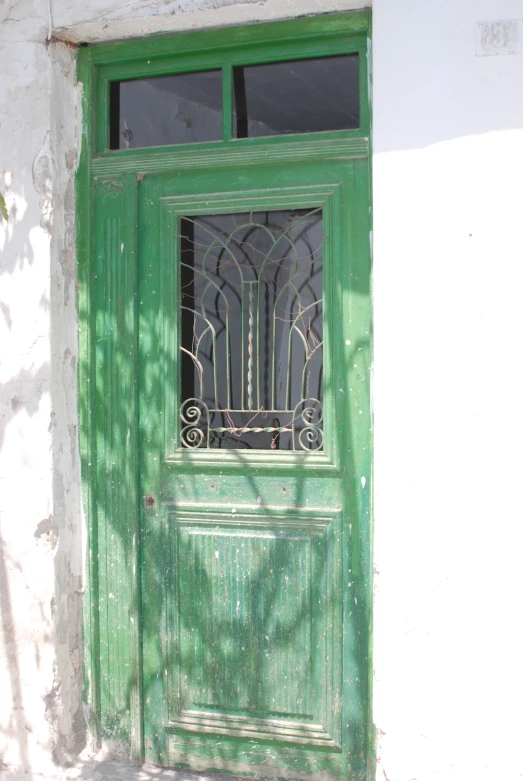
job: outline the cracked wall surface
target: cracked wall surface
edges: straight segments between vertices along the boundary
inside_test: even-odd
[[[382,781],[520,781],[522,774],[523,635],[520,618],[523,587],[521,564],[523,502],[520,491],[523,381],[518,358],[523,328],[521,242],[523,151],[523,55],[476,57],[475,22],[522,17],[520,0],[444,0],[438,4],[407,0],[373,0],[374,295],[375,323],[375,492],[374,717],[377,739],[377,768],[372,777]],[[85,545],[78,460],[76,275],[74,179],[79,122],[74,43],[269,20],[359,7],[357,0],[128,0],[5,0],[0,9],[0,187],[9,208],[9,221],[0,223],[0,778],[51,778],[56,768],[72,763],[87,741],[82,706],[83,657],[82,626]]]
[[[68,761],[86,744],[81,699],[82,676],[81,605],[83,553],[77,444],[74,189],[75,160],[75,51],[65,43],[47,45],[47,3],[5,2],[0,15],[1,111],[0,119],[1,185],[10,215],[0,228],[0,298],[1,302],[0,417],[0,767],[6,772],[31,774],[36,768],[44,774],[56,762]]]
[[[348,11],[373,5],[370,0],[244,0],[175,0],[164,2],[160,0],[132,0],[122,3],[100,0],[89,3],[89,15],[79,15],[75,5],[70,0],[61,4],[54,13],[55,35],[64,40],[76,42],[96,42],[143,36],[149,34],[234,25],[293,18],[314,14]]]
[[[53,523],[51,397],[51,349],[50,342],[51,296],[50,267],[52,171],[50,145],[49,56],[44,43],[42,10],[31,3],[6,2],[0,11],[0,106],[1,185],[11,218],[0,227],[0,296],[2,313],[0,324],[0,767],[29,769],[35,764],[49,766],[53,743],[46,723],[46,699],[53,688],[53,669],[55,664],[53,603],[54,589],[54,559],[60,529]]]

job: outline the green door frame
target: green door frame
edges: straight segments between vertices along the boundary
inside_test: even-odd
[[[216,167],[278,160],[290,156],[298,161],[313,158],[355,162],[360,190],[366,194],[356,216],[370,232],[369,140],[370,118],[367,57],[371,15],[367,11],[176,35],[79,48],[78,79],[83,86],[82,148],[76,183],[78,272],[80,431],[83,494],[88,538],[84,621],[86,688],[91,733],[97,746],[104,740],[120,742],[133,760],[143,758],[143,707],[141,689],[140,541],[142,504],[139,495],[136,374],[138,363],[137,300],[137,182],[145,175],[166,170],[197,170],[211,156]],[[231,79],[224,78],[236,62],[243,64],[353,52],[360,53],[360,128],[356,130],[279,137],[233,140]],[[370,398],[371,322],[370,241],[351,247],[358,259],[351,273],[358,295],[349,290],[352,340],[346,340],[349,390],[345,423],[350,429],[352,446],[346,454],[346,489],[351,517],[351,585],[359,631],[352,641],[367,673],[364,683],[366,719],[358,739],[364,754],[355,778],[366,778],[372,758],[371,699],[371,612],[372,598],[371,537],[371,423]],[[224,141],[157,148],[109,151],[109,89],[111,81],[215,67],[223,68]],[[94,182],[107,194],[104,200],[105,236],[96,241]]]

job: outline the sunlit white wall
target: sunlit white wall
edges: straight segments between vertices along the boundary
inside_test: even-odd
[[[434,3],[411,0],[376,0],[373,6],[374,215],[375,419],[375,653],[374,716],[379,738],[379,780],[514,781],[523,775],[523,634],[521,617],[522,571],[523,374],[521,368],[523,261],[523,55],[475,56],[475,22],[523,17],[523,5],[517,0],[444,0]]]
[[[61,44],[47,46],[48,24],[46,2],[22,3],[6,0],[0,8],[0,185],[9,213],[8,221],[0,217],[0,771],[22,774],[37,771],[46,777],[55,760],[63,760],[80,745],[84,730],[81,697],[81,584],[82,548],[77,433],[74,199],[75,137],[75,52]]]
[[[45,763],[47,751],[37,740],[48,737],[36,725],[45,723],[45,697],[53,690],[52,599],[54,592],[53,554],[57,543],[52,522],[52,495],[50,327],[50,242],[51,176],[49,138],[48,65],[44,47],[30,40],[21,41],[7,18],[0,24],[0,107],[0,183],[9,211],[9,221],[0,220],[0,760],[0,769],[20,765],[27,767],[30,759]],[[37,535],[40,522],[46,529],[42,536]]]

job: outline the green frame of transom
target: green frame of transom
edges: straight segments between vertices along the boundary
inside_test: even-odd
[[[98,747],[104,739],[121,742],[133,760],[143,758],[143,714],[141,688],[140,537],[142,506],[139,500],[138,441],[136,431],[123,431],[121,407],[125,404],[128,416],[138,413],[135,378],[138,364],[137,309],[114,310],[115,323],[125,323],[128,343],[101,347],[105,337],[104,312],[100,313],[96,254],[94,182],[117,182],[123,194],[122,228],[125,238],[127,269],[119,282],[131,291],[137,280],[137,201],[136,180],[143,174],[213,165],[218,170],[233,165],[310,159],[357,160],[364,163],[363,178],[369,201],[361,206],[360,218],[370,225],[369,146],[370,124],[368,54],[370,11],[356,12],[161,36],[79,48],[78,55],[78,80],[83,85],[81,153],[76,179],[79,337],[80,439],[83,495],[88,537],[84,618],[86,674],[85,697],[89,711],[91,737]],[[360,54],[360,129],[354,130],[246,139],[233,139],[232,90],[232,66],[349,53]],[[223,140],[143,149],[109,151],[109,85],[111,81],[214,68],[223,68]],[[372,662],[371,645],[371,479],[362,485],[359,475],[371,475],[370,349],[354,346],[349,362],[354,365],[354,402],[361,410],[354,435],[355,455],[348,474],[349,507],[360,542],[352,567],[359,571],[364,612],[361,654],[368,658],[367,773],[372,762],[371,679]],[[114,541],[106,519],[114,511],[125,525],[129,541],[118,576],[119,602],[109,590],[106,557]],[[354,312],[358,332],[371,338],[370,293]],[[124,353],[126,362],[117,387],[107,378]],[[370,275],[370,244],[357,248]],[[108,662],[108,642],[117,643],[119,660]],[[115,677],[115,689],[107,694],[101,679]],[[114,429],[110,443],[103,436],[110,423]],[[126,463],[115,466],[116,453]]]

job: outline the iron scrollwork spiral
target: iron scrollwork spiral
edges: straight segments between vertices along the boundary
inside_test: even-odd
[[[182,405],[180,410],[181,426],[181,430],[180,434],[182,447],[193,449],[204,447],[209,447],[209,415],[207,406],[201,399],[189,398]]]
[[[293,423],[293,430],[294,448],[313,451],[321,450],[323,445],[323,417],[322,404],[319,400],[312,398],[308,398],[299,402],[294,410]]]

